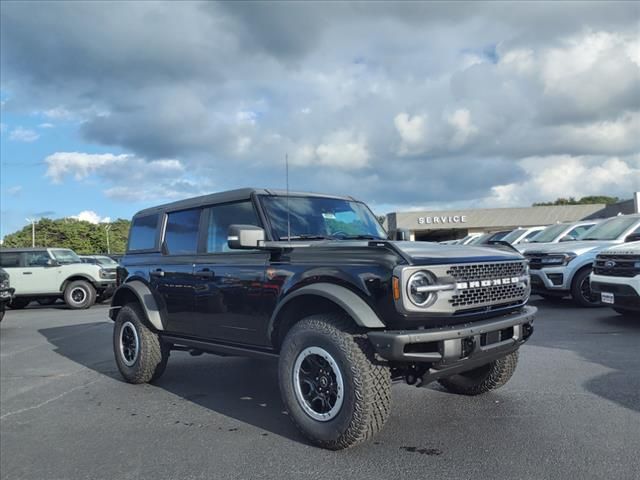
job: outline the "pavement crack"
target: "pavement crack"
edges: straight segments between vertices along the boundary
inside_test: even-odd
[[[84,384],[79,385],[68,390],[58,395],[36,405],[5,413],[5,414],[0,416],[0,420],[3,420],[8,417],[11,416],[40,408],[61,398],[73,392],[86,387],[99,381],[99,378]]]

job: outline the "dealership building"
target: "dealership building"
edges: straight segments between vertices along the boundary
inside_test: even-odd
[[[509,230],[521,227],[543,226],[563,222],[573,222],[585,219],[607,218],[613,216],[640,212],[640,192],[636,192],[633,199],[628,200],[609,205],[599,204],[543,206],[516,208],[473,209],[445,211],[432,211],[391,212],[387,216],[387,225],[390,231],[401,228],[410,230],[412,240],[425,241],[439,241],[462,238],[471,233],[482,233]]]

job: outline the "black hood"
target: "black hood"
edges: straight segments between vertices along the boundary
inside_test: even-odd
[[[488,262],[521,260],[525,258],[516,251],[512,251],[509,247],[452,245],[445,245],[436,243],[409,241],[393,241],[392,244],[408,258],[412,264],[419,265],[458,263]]]

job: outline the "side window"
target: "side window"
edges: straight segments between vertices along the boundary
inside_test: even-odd
[[[24,263],[25,267],[44,267],[50,259],[50,257],[47,251],[29,251],[24,253]]]
[[[524,238],[525,239],[530,239],[535,236],[541,232],[541,230],[536,230],[527,234]]]
[[[4,252],[0,254],[0,267],[7,268],[16,268],[20,267],[20,252]]]
[[[154,214],[135,218],[132,224],[129,235],[128,250],[132,251],[137,250],[143,250],[154,249],[156,246],[156,236],[159,214]]]
[[[233,224],[253,225],[260,226],[257,215],[251,202],[245,201],[243,202],[214,206],[210,207],[209,216],[207,246],[207,252],[212,253],[226,252],[230,251],[227,240],[228,234],[228,227]]]
[[[200,219],[201,209],[194,209],[177,212],[167,214],[167,221],[165,233],[165,241],[169,254],[187,254],[196,253],[198,244],[198,230]]]

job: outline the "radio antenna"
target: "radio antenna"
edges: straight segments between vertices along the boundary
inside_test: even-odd
[[[291,236],[290,217],[289,194],[289,177],[288,156],[288,152],[285,155],[285,160],[286,182],[286,196],[287,218],[287,237],[290,244],[291,241]]]

